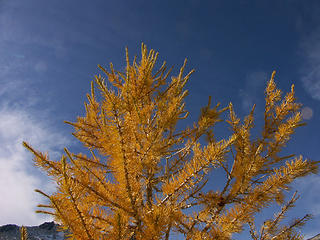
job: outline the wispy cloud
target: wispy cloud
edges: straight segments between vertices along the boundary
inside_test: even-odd
[[[60,159],[60,153],[64,146],[70,145],[70,140],[54,126],[54,122],[50,108],[36,110],[35,105],[41,100],[35,86],[38,81],[25,75],[25,70],[33,64],[33,61],[25,62],[23,57],[10,57],[3,55],[0,60],[0,127],[0,187],[3,193],[0,198],[0,225],[8,224],[27,225],[25,226],[38,225],[46,221],[52,221],[52,217],[35,213],[38,204],[49,202],[43,196],[35,192],[34,189],[40,189],[49,194],[51,194],[56,191],[56,183],[52,180],[40,169],[33,165],[32,154],[22,147],[22,141],[27,141],[38,150],[49,152],[51,159]],[[45,65],[40,62],[35,70],[41,72],[45,71]]]
[[[85,3],[80,3],[77,13],[82,21],[79,26],[79,18],[70,18],[70,11],[74,11],[74,5],[71,3],[66,3],[62,5],[53,1],[45,2],[37,1],[37,8],[34,8],[30,3],[14,0],[1,2],[0,27],[0,41],[19,46],[29,48],[33,46],[45,48],[48,53],[53,54],[56,58],[60,59],[70,54],[70,45],[80,44],[98,49],[103,49],[108,45],[112,45],[116,44],[119,38],[123,38],[127,34],[133,36],[140,35],[139,29],[135,28],[126,28],[125,22],[118,14],[112,13],[108,14],[109,21],[99,21],[100,27],[111,33],[113,37],[103,35],[98,31],[94,31],[97,23],[92,21],[91,13],[100,11],[103,13],[102,9],[95,5],[88,5]],[[23,54],[17,53],[14,56],[23,57]],[[43,70],[43,65],[39,67]],[[123,8],[126,6],[124,3]]]
[[[37,188],[49,193],[55,192],[56,184],[43,174],[40,169],[33,166],[32,155],[22,147],[22,141],[26,141],[30,143],[35,147],[49,152],[51,156],[59,156],[59,150],[68,143],[68,139],[50,127],[38,122],[27,112],[20,109],[12,110],[5,107],[0,107],[0,139],[1,143],[0,148],[0,187],[3,193],[0,199],[1,212],[0,217],[0,225],[11,223],[21,225],[37,225],[41,223],[45,220],[52,219],[37,213],[36,215],[35,210],[39,210],[36,205],[47,201],[39,194],[33,191]]]
[[[320,28],[318,28],[309,35],[302,41],[301,45],[302,53],[304,60],[304,65],[300,68],[301,74],[301,80],[305,89],[312,98],[316,100],[320,100]]]
[[[320,217],[320,197],[314,194],[320,192],[320,185],[318,184],[320,180],[320,176],[317,174],[313,174],[304,178],[298,179],[295,181],[295,185],[302,197],[301,201],[302,200],[308,203],[308,204],[303,206],[308,210],[308,212],[312,214],[316,217]]]
[[[304,214],[312,214],[312,218],[310,222],[307,222],[305,227],[303,228],[304,230],[305,239],[308,239],[315,236],[315,235],[319,234],[318,224],[320,220],[320,198],[316,193],[320,193],[320,186],[319,184],[320,178],[319,174],[313,174],[306,177],[298,179],[294,181],[294,187],[298,190],[298,194],[301,196],[299,200],[299,205],[301,209],[300,210],[304,211]]]
[[[251,72],[246,75],[244,87],[239,90],[239,94],[240,98],[241,98],[243,111],[247,114],[252,109],[253,105],[258,103],[261,98],[261,93],[263,93],[268,79],[268,75],[266,72],[262,71],[255,71]],[[258,110],[256,107],[256,111]]]
[[[57,128],[52,112],[52,105],[45,104],[51,96],[46,96],[46,100],[40,98],[42,94],[37,85],[48,69],[48,65],[46,61],[29,53],[25,45],[36,44],[55,50],[58,54],[62,45],[44,36],[40,36],[31,31],[26,30],[21,23],[21,19],[16,20],[14,9],[19,10],[18,2],[11,1],[1,5],[0,24],[1,31],[0,36],[0,51],[1,55],[0,62],[0,177],[0,187],[3,193],[0,198],[0,225],[9,224],[25,225],[27,226],[38,225],[46,221],[53,220],[51,216],[35,213],[39,209],[37,205],[43,203],[49,203],[49,200],[33,190],[38,189],[50,194],[56,191],[56,183],[40,169],[34,166],[31,153],[22,146],[22,141],[26,141],[38,150],[49,152],[51,159],[59,159],[63,148],[71,144],[70,140]]]

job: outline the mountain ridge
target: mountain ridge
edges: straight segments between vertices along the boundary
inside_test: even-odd
[[[26,229],[28,234],[28,240],[65,240],[67,235],[71,233],[70,231],[66,230],[65,230],[61,232],[57,231],[58,227],[62,225],[56,223],[53,221],[49,222],[45,222],[37,226],[25,226]],[[21,238],[21,234],[20,232],[21,226],[20,226],[13,224],[8,224],[0,226],[0,240],[20,240]],[[311,238],[305,239],[308,240],[320,240],[320,234],[317,235]]]
[[[44,223],[37,226],[23,226],[26,228],[28,236],[28,240],[62,240],[66,239],[66,236],[71,233],[67,230],[60,232],[57,230],[60,225],[53,221],[51,222],[44,222]],[[21,226],[20,226],[13,224],[9,224],[1,226],[0,227],[0,240],[20,240],[21,238],[21,234],[20,232]]]

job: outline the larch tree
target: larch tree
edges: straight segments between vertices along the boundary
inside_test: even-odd
[[[27,240],[28,238],[27,230],[26,230],[25,226],[23,226],[18,230],[20,230],[21,238],[21,240]]]
[[[293,84],[290,92],[283,97],[280,90],[276,88],[273,72],[265,92],[264,124],[261,135],[253,140],[250,134],[254,126],[254,105],[248,116],[242,121],[237,117],[231,103],[227,107],[219,108],[219,104],[211,108],[211,97],[207,106],[201,109],[200,117],[192,126],[180,131],[176,130],[177,121],[187,118],[189,112],[185,110],[184,100],[189,92],[183,89],[194,69],[184,76],[186,59],[177,77],[172,77],[171,83],[166,83],[172,68],[167,71],[165,61],[158,71],[153,71],[158,55],[154,50],[148,51],[143,43],[141,60],[138,64],[135,57],[131,65],[126,47],[126,72],[115,71],[111,62],[109,71],[99,65],[110,85],[109,87],[103,76],[97,74],[91,84],[91,94],[87,94],[86,113],[84,117],[78,117],[76,123],[66,122],[75,128],[74,136],[83,143],[89,154],[71,153],[66,147],[60,161],[49,160],[48,154],[35,150],[28,143],[23,142],[24,146],[34,154],[34,165],[41,168],[54,178],[58,185],[57,192],[50,196],[37,189],[35,191],[50,199],[50,205],[39,204],[38,207],[51,208],[53,212],[39,210],[35,212],[53,215],[56,222],[63,224],[59,230],[70,230],[69,238],[90,240],[103,239],[133,239],[137,240],[150,239],[168,239],[173,231],[183,233],[186,239],[202,240],[207,239],[230,240],[233,234],[243,232],[245,225],[249,226],[252,239],[258,240],[303,239],[297,230],[312,216],[308,215],[295,220],[291,225],[280,224],[288,209],[292,207],[298,198],[295,193],[290,201],[286,203],[284,193],[295,179],[317,172],[319,161],[303,160],[302,156],[289,155],[281,157],[281,152],[296,128],[302,126],[301,104],[296,103]],[[203,188],[208,181],[206,177],[210,171],[219,167],[226,175],[225,184],[221,191],[215,189],[204,193]],[[255,217],[262,209],[276,203],[284,207],[271,219],[266,220],[258,232],[255,222]],[[213,132],[213,127],[222,120],[222,113],[227,114],[226,121],[230,126],[230,137],[218,141]],[[185,210],[196,206],[201,210],[187,214]],[[200,146],[200,139],[203,135],[207,139],[206,145]],[[98,89],[100,94],[94,92]]]

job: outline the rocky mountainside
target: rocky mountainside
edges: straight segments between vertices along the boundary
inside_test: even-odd
[[[61,232],[57,231],[58,226],[60,226],[59,224],[55,224],[52,220],[52,222],[46,222],[38,226],[25,226],[26,229],[28,234],[28,240],[64,240],[69,233],[71,232],[67,231]],[[8,224],[6,225],[0,226],[0,240],[19,240],[21,239],[20,228],[22,226],[18,226],[13,224]]]
[[[38,226],[26,226],[27,231],[28,235],[28,240],[65,240],[67,235],[71,233],[68,231],[59,232],[57,229],[60,225],[53,222],[53,221],[51,222],[46,222]],[[20,228],[22,226],[18,226],[13,224],[8,224],[6,225],[0,226],[0,240],[19,240],[21,239]],[[320,240],[320,234],[308,239],[306,240]]]

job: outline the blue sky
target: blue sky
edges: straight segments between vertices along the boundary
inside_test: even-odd
[[[277,71],[275,80],[278,87],[285,92],[289,92],[291,84],[295,84],[297,97],[304,107],[302,112],[307,125],[297,131],[284,153],[302,154],[305,158],[319,160],[318,150],[320,141],[320,5],[319,1],[278,0],[258,1],[241,0],[201,1],[192,0],[176,1],[97,1],[30,1],[2,0],[0,6],[0,185],[3,194],[0,199],[0,224],[37,225],[53,219],[35,212],[37,204],[45,203],[46,199],[32,190],[38,188],[49,194],[54,193],[56,185],[44,172],[33,166],[32,155],[23,148],[21,143],[24,139],[40,151],[48,151],[52,159],[59,160],[65,145],[74,152],[85,151],[71,133],[73,128],[63,123],[64,120],[75,121],[77,116],[83,115],[85,95],[90,89],[90,82],[98,72],[97,63],[107,67],[111,61],[118,70],[123,70],[125,61],[125,46],[127,46],[132,60],[134,55],[140,56],[140,48],[142,42],[159,53],[159,65],[166,60],[168,66],[175,66],[173,75],[177,73],[186,57],[188,61],[186,72],[194,68],[196,72],[192,75],[186,87],[190,93],[186,100],[186,106],[191,116],[178,126],[190,126],[199,116],[200,108],[206,105],[210,94],[214,103],[220,102],[223,107],[232,102],[238,116],[243,117],[248,113],[252,105],[256,103],[256,116],[257,126],[261,126],[264,107],[264,90],[273,70]],[[308,238],[320,232],[320,175],[313,175],[295,182],[292,190],[297,190],[301,197],[288,217],[302,217],[306,213],[312,213],[315,217],[301,230]],[[223,175],[217,172],[208,183],[207,191],[224,183]],[[216,127],[216,134],[225,137],[229,135],[225,124]],[[256,219],[260,222],[271,214],[269,209]],[[235,235],[234,239],[246,239],[247,234]]]

